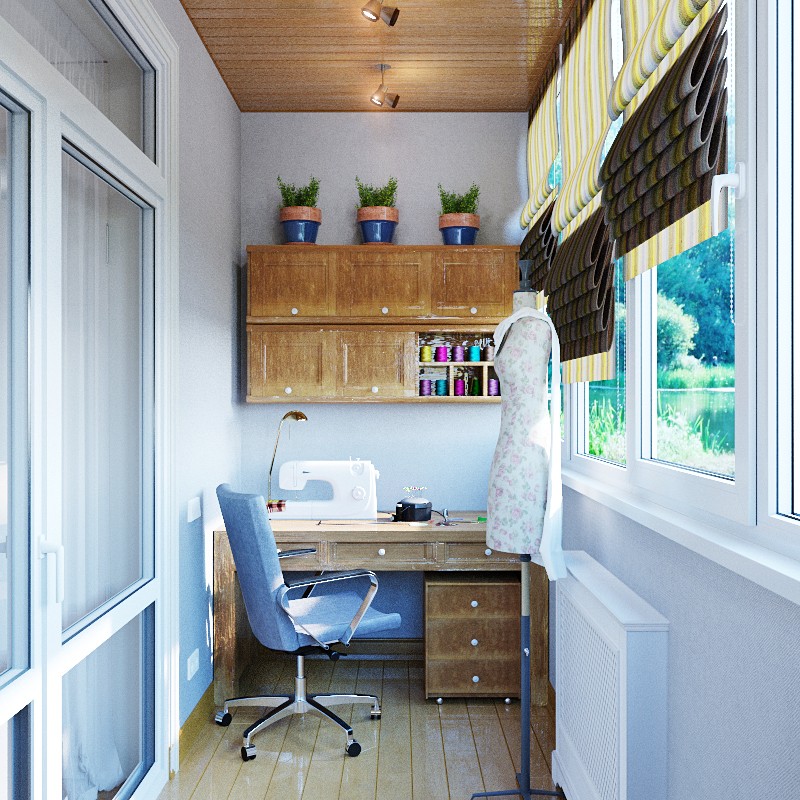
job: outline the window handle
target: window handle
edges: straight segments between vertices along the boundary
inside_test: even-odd
[[[746,189],[746,170],[744,162],[736,162],[734,173],[728,173],[717,175],[712,178],[711,199],[711,213],[712,235],[717,236],[722,230],[719,219],[721,193],[723,189],[729,188],[734,189],[733,197],[738,200],[744,197]]]
[[[40,537],[39,542],[40,558],[44,558],[48,555],[52,554],[56,556],[56,603],[61,604],[64,600],[64,585],[65,581],[64,562],[64,549],[63,544],[51,542],[44,537]]]

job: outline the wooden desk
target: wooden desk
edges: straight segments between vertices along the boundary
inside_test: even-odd
[[[485,524],[473,522],[444,527],[431,522],[423,526],[392,522],[280,520],[272,519],[272,525],[278,547],[283,550],[315,546],[316,555],[286,559],[281,564],[285,571],[343,570],[361,568],[377,571],[454,571],[519,570],[518,555],[487,550],[485,543]],[[238,679],[249,660],[253,640],[245,611],[226,532],[222,530],[214,532],[214,672],[215,700],[218,704],[237,693]],[[543,568],[533,564],[531,575],[531,697],[534,705],[546,705],[548,700],[548,630],[549,584]],[[476,512],[453,512],[452,516],[476,520]]]

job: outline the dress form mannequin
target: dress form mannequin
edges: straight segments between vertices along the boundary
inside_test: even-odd
[[[535,292],[515,292],[514,297],[514,313],[500,324],[495,332],[495,367],[502,386],[501,428],[490,472],[487,508],[487,545],[497,550],[530,555],[535,563],[544,564],[551,580],[564,576],[561,546],[560,406],[559,351],[558,337],[548,316],[534,308]],[[552,414],[548,407],[548,387],[547,374],[552,352],[554,399]]]

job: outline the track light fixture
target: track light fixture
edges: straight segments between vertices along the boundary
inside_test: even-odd
[[[400,11],[398,7],[383,6],[380,0],[368,0],[361,10],[362,15],[367,19],[373,22],[379,18],[385,22],[388,26],[393,26],[396,24]]]
[[[399,101],[399,95],[389,92],[384,80],[384,71],[390,69],[390,65],[380,64],[381,76],[381,83],[376,91],[371,95],[370,99],[372,103],[378,106],[387,106],[393,109],[396,107]]]

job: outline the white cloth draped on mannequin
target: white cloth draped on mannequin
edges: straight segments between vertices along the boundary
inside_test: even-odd
[[[535,562],[544,566],[551,581],[566,575],[561,544],[562,520],[560,409],[561,405],[560,376],[560,351],[558,337],[548,314],[530,307],[521,307],[497,326],[494,336],[496,350],[495,366],[502,388],[501,427],[490,472],[487,511],[487,545],[503,552],[529,554]],[[548,411],[548,364],[552,360],[551,403]],[[514,306],[528,302],[530,293],[517,292]]]

